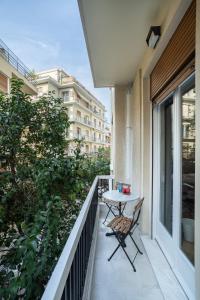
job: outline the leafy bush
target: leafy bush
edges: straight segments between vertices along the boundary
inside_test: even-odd
[[[56,98],[51,94],[42,97],[35,101],[21,91],[23,82],[13,79],[10,95],[0,95],[0,160],[1,164],[0,175],[0,260],[1,264],[0,273],[1,290],[0,295],[1,299],[39,299],[57,261],[88,191],[91,184],[97,174],[109,174],[109,161],[104,150],[100,150],[96,157],[88,157],[81,154],[81,143],[77,141],[77,147],[73,156],[67,156],[67,150],[68,144],[66,138],[70,123],[65,109],[62,104],[62,99]]]

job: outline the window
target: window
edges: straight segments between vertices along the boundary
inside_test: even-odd
[[[64,102],[68,102],[69,100],[69,91],[65,91],[64,93],[63,91],[63,98]]]
[[[42,96],[43,94],[43,87],[39,86],[41,87],[37,87],[38,95],[38,96]]]
[[[77,127],[77,138],[80,139],[81,139],[81,128]]]
[[[81,112],[79,111],[77,111],[77,121],[81,121]]]
[[[89,124],[89,119],[88,115],[85,115],[84,118],[84,122],[85,124]]]
[[[85,132],[85,136],[88,140],[89,136],[89,131],[87,129]]]

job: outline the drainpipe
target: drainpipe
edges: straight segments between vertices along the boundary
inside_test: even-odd
[[[125,171],[126,182],[131,184],[132,172],[132,135],[131,116],[131,86],[128,86],[127,92],[126,95],[126,161],[125,167],[126,173]]]
[[[110,173],[111,175],[115,175],[115,158],[116,160],[115,152],[116,136],[115,132],[116,130],[115,125],[116,127],[115,120],[115,113],[116,115],[115,108],[115,88],[113,87],[114,88],[110,88],[111,106],[112,119],[111,122],[111,140],[110,157],[110,162],[111,160],[110,167]]]

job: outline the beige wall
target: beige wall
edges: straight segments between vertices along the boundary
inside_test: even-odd
[[[134,84],[131,90],[129,111],[126,110],[128,87],[126,86],[116,86],[115,91],[115,96],[113,102],[113,112],[114,116],[113,131],[113,147],[112,152],[115,157],[113,163],[114,173],[116,180],[127,181],[127,172],[126,168],[129,168],[129,173],[131,177],[130,181],[133,191],[140,195],[145,197],[142,221],[142,229],[144,233],[151,234],[151,187],[152,183],[151,166],[152,153],[151,144],[151,104],[149,100],[148,87],[148,81],[145,80],[144,85],[144,98],[143,95],[143,88],[142,73],[139,69],[135,78]],[[127,152],[126,147],[128,143],[128,138],[130,138],[131,156],[130,160],[127,161]],[[127,131],[127,125],[131,127],[131,136],[127,137],[126,133]],[[127,124],[127,116],[130,120],[130,124]]]
[[[131,105],[130,112],[132,131],[132,143],[133,151],[132,164],[130,167],[132,170],[132,186],[139,189],[140,195],[145,197],[142,219],[142,229],[144,233],[151,234],[152,222],[152,105],[150,101],[149,75],[155,64],[162,52],[185,12],[191,1],[183,1],[175,0],[171,5],[167,15],[162,26],[162,31],[163,35],[158,47],[154,50],[150,49],[147,50],[142,61],[139,65],[134,81],[133,87],[131,91]],[[126,142],[125,137],[126,118],[127,118],[125,110],[126,100],[127,86],[116,86],[113,109],[114,118],[113,131],[113,138],[114,172],[117,179],[125,180],[126,155],[125,146]],[[200,189],[200,101],[196,101],[196,126],[199,130],[196,130],[196,179],[195,230],[195,250],[196,280],[196,299],[200,299],[200,209],[200,203],[199,199]],[[200,99],[200,0],[197,1],[196,56],[196,85],[197,99]]]
[[[54,95],[55,97],[59,97],[59,91],[57,87],[51,83],[49,81],[48,86],[48,92],[53,92],[54,90]]]
[[[113,113],[115,116],[113,127],[115,139],[113,141],[114,152],[112,153],[115,153],[114,162],[114,171],[115,179],[118,181],[124,181],[125,179],[125,155],[125,146],[126,140],[125,142],[126,130],[125,124],[126,120],[126,106],[125,106],[127,86],[116,86],[115,89],[115,98],[113,102]]]
[[[149,92],[149,75],[154,66],[159,58],[180,21],[191,2],[190,0],[175,0],[173,1],[169,1],[167,10],[161,9],[155,20],[155,24],[160,24],[162,29],[162,36],[157,48],[154,50],[149,48],[148,47],[142,60],[138,65],[138,70],[135,77],[133,79],[133,85],[131,93],[130,115],[132,131],[131,143],[132,151],[132,165],[129,165],[132,179],[131,180],[132,187],[141,195],[145,197],[142,224],[142,230],[146,233],[151,234],[152,188],[152,135],[151,131],[152,125],[152,109]],[[115,86],[115,93],[113,111],[114,118],[113,131],[114,140],[113,143],[113,155],[114,173],[117,180],[126,180],[126,167],[127,169],[126,158],[127,153],[126,148],[126,122],[127,116],[126,112],[127,90],[127,86]],[[163,13],[166,16],[163,18]],[[163,20],[161,24],[159,21]]]
[[[141,161],[142,157],[141,138],[141,104],[142,100],[141,95],[141,71],[139,70],[136,75],[131,93],[131,99],[130,114],[132,129],[133,127],[132,133],[133,137],[132,138],[132,144],[133,142],[132,149],[133,149],[132,154],[132,182],[133,190],[136,190],[139,195],[141,194]]]
[[[24,81],[23,91],[31,95],[35,95],[37,92],[37,90],[35,86],[30,82],[22,75],[13,67],[3,58],[2,58],[0,54],[0,70],[3,74],[7,76],[9,80],[9,84],[8,88],[10,92],[10,79],[14,77],[21,79]]]

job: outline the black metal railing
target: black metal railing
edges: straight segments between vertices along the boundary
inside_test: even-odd
[[[109,190],[109,188],[113,189],[113,179],[111,182],[111,187],[109,186],[110,184],[109,180],[106,178],[100,177],[98,183],[98,197],[101,201],[102,199],[102,197],[103,193]]]
[[[86,275],[91,246],[94,228],[96,218],[96,214],[98,202],[98,185],[97,183],[93,194],[91,204],[87,216],[80,238],[74,257],[68,277],[65,286],[62,297],[62,300],[77,300],[82,299],[83,294]]]
[[[1,57],[2,57],[11,65],[20,73],[29,81],[30,81],[33,83],[35,83],[35,76],[32,74],[33,72],[25,66],[23,62],[10,50],[4,42],[0,39],[0,53]]]
[[[41,300],[79,300],[83,299],[83,294],[85,299],[89,298],[85,294],[88,294],[86,281],[89,281],[88,274],[92,274],[92,270],[90,270],[92,258],[91,249],[94,251],[95,247],[95,236],[94,232],[96,232],[98,222],[97,215],[98,202],[102,197],[102,193],[112,187],[113,176],[104,175],[106,176],[97,176],[94,181],[85,201],[64,248],[48,283]],[[90,259],[90,268],[89,265],[89,257]]]

